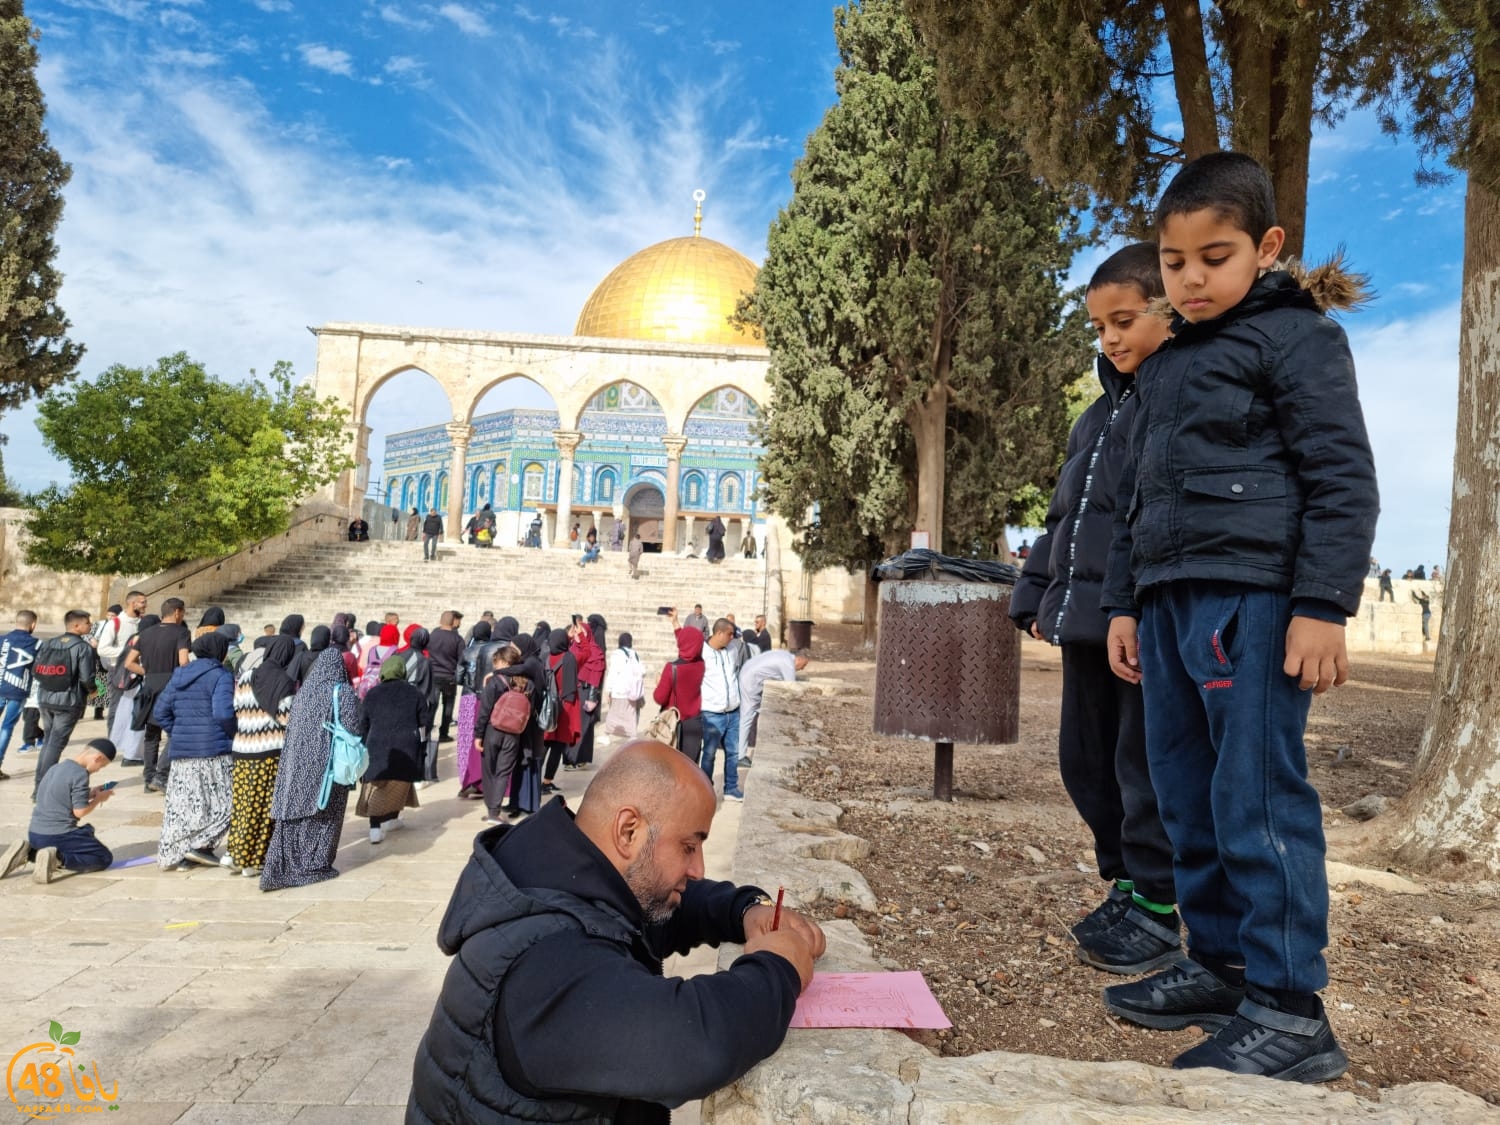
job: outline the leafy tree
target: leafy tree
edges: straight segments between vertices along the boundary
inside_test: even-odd
[[[34,28],[24,14],[22,0],[0,0],[0,143],[0,412],[11,409],[74,376],[84,349],[67,338],[70,323],[56,302],[61,276],[53,264],[56,249],[53,236],[63,208],[62,189],[72,173],[52,147],[43,126],[45,107],[35,76],[37,57]]]
[[[838,100],[812,134],[793,172],[794,194],[769,231],[767,258],[741,313],[762,328],[771,356],[772,399],[761,423],[763,490],[768,502],[802,538],[797,551],[811,565],[855,569],[906,545],[912,527],[928,530],[933,545],[967,552],[975,541],[992,545],[1053,479],[1066,438],[1066,389],[1086,366],[1089,345],[1076,309],[1070,316],[1061,277],[1079,243],[1076,222],[1054,193],[1042,187],[1007,134],[948,113],[939,102],[935,66],[897,0],[866,0],[835,11]]]
[[[3,463],[3,455],[0,455],[0,507],[18,507],[23,506],[25,499],[21,492],[12,485],[4,470]],[[3,449],[0,449],[0,454],[3,454]]]
[[[1271,172],[1290,255],[1302,254],[1312,124],[1336,122],[1350,105],[1381,96],[1385,88],[1371,83],[1376,59],[1421,54],[1427,44],[1411,0],[1225,0],[1206,6],[1195,0],[1169,0],[1161,5],[1117,0],[908,0],[908,7],[937,50],[944,93],[953,103],[988,121],[1015,129],[1039,170],[1053,184],[1093,198],[1100,221],[1136,230],[1175,166],[1226,145],[1258,158]],[[1172,109],[1160,106],[1159,82],[1170,78],[1181,129],[1172,126]]]
[[[221,555],[284,530],[298,501],[354,465],[345,451],[347,411],[332,400],[319,400],[308,385],[293,386],[291,365],[281,361],[272,369],[270,388],[256,379],[234,385],[216,380],[181,352],[145,369],[113,365],[93,383],[51,392],[39,405],[39,425],[48,448],[70,465],[74,482],[65,488],[53,485],[35,497],[28,561],[58,570],[100,574],[147,574],[199,557]]]

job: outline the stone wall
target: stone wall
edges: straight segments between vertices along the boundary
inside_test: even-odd
[[[1445,583],[1426,580],[1393,580],[1394,600],[1380,601],[1378,580],[1371,578],[1366,580],[1358,614],[1349,620],[1346,632],[1346,644],[1350,652],[1375,652],[1419,655],[1433,652],[1441,629]],[[1428,598],[1431,611],[1429,630],[1431,640],[1424,643],[1421,626],[1421,609],[1413,594],[1422,594]]]
[[[67,574],[36,567],[26,562],[24,549],[27,538],[24,524],[30,511],[14,508],[0,508],[0,628],[8,630],[16,612],[23,609],[32,609],[46,626],[61,623],[68,610],[84,609],[98,617],[111,601],[108,596],[112,579],[95,575]]]
[[[844,1125],[984,1125],[1033,1122],[1144,1125],[1184,1122],[1351,1122],[1411,1125],[1496,1121],[1496,1113],[1476,1097],[1445,1084],[1425,1083],[1378,1091],[1378,1102],[1340,1091],[1206,1070],[1175,1071],[1132,1062],[1090,1063],[998,1051],[958,1058],[939,1057],[908,1036],[893,1030],[793,1030],[775,1055],[702,1103],[702,1120],[717,1125]],[[768,683],[761,715],[753,784],[747,791],[732,873],[735,882],[786,888],[789,901],[799,905],[842,902],[872,910],[876,900],[863,876],[849,865],[869,852],[869,843],[839,830],[840,808],[805,799],[788,785],[798,762],[819,753],[820,734],[793,721],[783,702],[795,693],[836,694],[849,690],[837,681],[812,679],[794,684]],[[878,963],[862,933],[848,920],[824,924],[830,942],[819,971],[879,971],[895,967]],[[721,948],[719,965],[726,968],[741,952],[735,945]]]

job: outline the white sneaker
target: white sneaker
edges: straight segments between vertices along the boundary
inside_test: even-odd
[[[403,829],[407,827],[403,819],[399,816],[392,820],[388,821],[383,825],[383,829],[387,832]]]
[[[240,874],[245,877],[258,878],[261,873],[260,867],[248,866],[240,869]]]
[[[46,847],[38,850],[35,857],[33,875],[33,879],[35,883],[44,885],[50,883],[57,865],[57,852],[55,847]]]
[[[415,783],[415,789],[422,790],[427,788],[434,783],[430,781],[423,780]]]
[[[372,845],[381,843],[384,838],[384,833],[380,827],[372,827],[369,831],[369,840]]]
[[[230,854],[226,852],[220,859],[219,865],[227,869],[232,873],[236,873],[242,869],[234,862]]]

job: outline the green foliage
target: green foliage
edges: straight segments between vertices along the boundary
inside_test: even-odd
[[[1079,243],[1076,221],[1055,194],[1043,188],[1008,135],[949,113],[939,102],[936,69],[897,0],[867,0],[835,11],[835,31],[842,61],[835,78],[839,99],[812,134],[793,172],[794,196],[770,228],[767,258],[740,313],[761,327],[771,354],[771,402],[759,422],[764,500],[802,536],[797,551],[810,566],[860,567],[905,545],[915,517],[918,450],[912,422],[934,396],[946,396],[943,540],[953,545],[997,541],[1007,521],[1031,507],[1035,491],[1049,487],[1067,437],[1064,389],[1084,366],[1089,345],[1076,309],[1070,314],[1061,279]]]
[[[21,0],[0,0],[0,133],[0,413],[9,410],[74,376],[84,348],[68,340],[69,321],[55,301],[62,278],[52,263],[55,255],[54,233],[63,209],[62,189],[72,173],[51,146],[43,126],[45,107],[35,76],[37,57],[32,24],[25,16]]]
[[[222,555],[285,529],[298,501],[354,465],[345,451],[347,411],[333,400],[318,400],[309,386],[293,386],[290,364],[276,363],[268,386],[256,380],[234,385],[216,380],[181,352],[147,369],[113,365],[93,383],[52,391],[39,405],[39,426],[48,447],[71,467],[73,483],[65,488],[53,485],[35,497],[28,561],[58,570],[100,574],[148,574],[198,557]]]
[[[1493,0],[1319,0],[1221,0],[1214,4],[1146,4],[1104,0],[907,0],[914,17],[937,51],[945,97],[983,120],[1015,129],[1041,173],[1060,189],[1093,200],[1100,223],[1140,235],[1159,189],[1180,162],[1227,145],[1256,157],[1271,170],[1290,250],[1300,254],[1305,217],[1309,147],[1314,121],[1333,125],[1351,105],[1385,98],[1398,89],[1394,75],[1425,76],[1427,67],[1448,67],[1460,57],[1457,40],[1443,29],[1444,13]],[[1159,109],[1161,80],[1171,79],[1177,110]]]
[[[4,470],[3,459],[3,448],[0,448],[0,507],[20,507],[25,505],[26,500],[23,494],[11,484]]]

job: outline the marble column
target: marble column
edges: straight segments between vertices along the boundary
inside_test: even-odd
[[[560,430],[551,432],[558,449],[560,468],[557,498],[555,532],[551,545],[555,548],[568,549],[570,545],[569,536],[572,524],[572,502],[574,455],[583,438],[582,432]]]
[[[666,483],[665,508],[662,535],[662,551],[665,555],[675,553],[677,545],[677,524],[679,508],[681,457],[687,443],[684,435],[666,435],[662,440],[668,456]]]
[[[466,453],[473,431],[473,426],[464,422],[455,421],[445,426],[452,448],[449,475],[449,488],[445,530],[447,540],[458,542],[462,540],[464,500],[464,486],[466,474]],[[437,496],[434,494],[432,507],[437,508]],[[434,493],[436,492],[436,480],[434,476]]]

